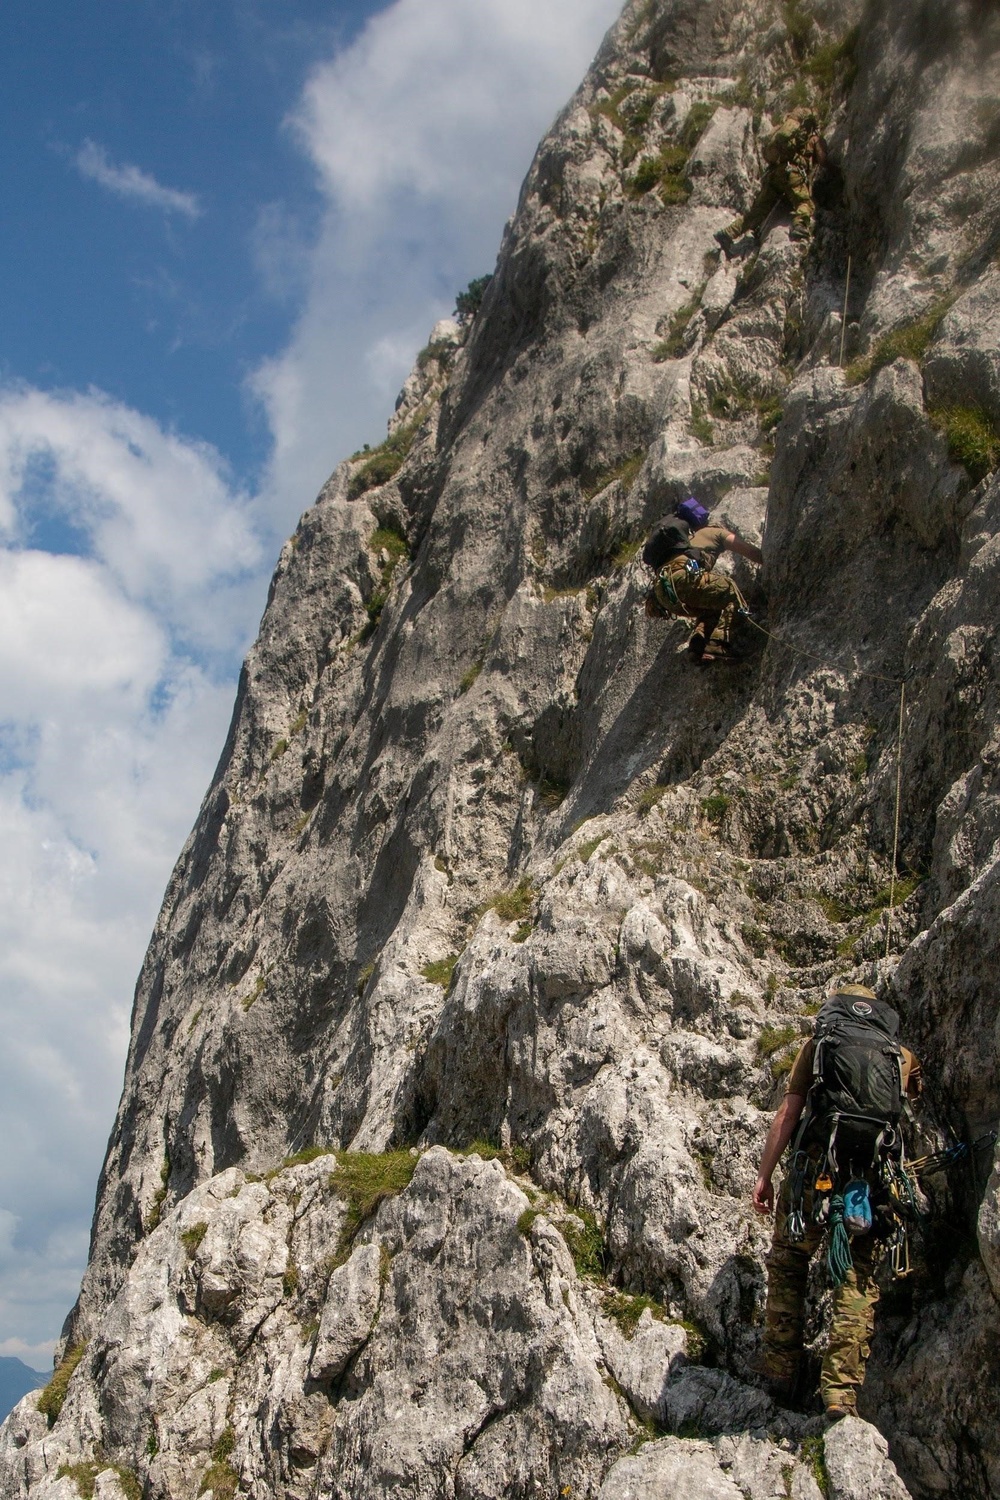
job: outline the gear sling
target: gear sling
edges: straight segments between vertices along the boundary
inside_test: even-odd
[[[888,1239],[894,1273],[902,1276],[910,1269],[905,1219],[915,1207],[912,1185],[903,1169],[903,1143],[900,1125],[905,1099],[903,1057],[898,1040],[899,1017],[892,1007],[882,1002],[842,992],[826,1002],[816,1018],[812,1078],[805,1110],[792,1147],[788,1239],[798,1241],[805,1237],[805,1198],[807,1187],[813,1188],[813,1221],[828,1224],[831,1238],[826,1262],[833,1282],[841,1286],[852,1267],[849,1235],[871,1232],[878,1217],[890,1219]],[[869,1193],[873,1187],[878,1199],[873,1209]]]

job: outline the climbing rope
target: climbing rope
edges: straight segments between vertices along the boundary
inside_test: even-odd
[[[839,1192],[830,1199],[830,1223],[829,1246],[827,1254],[827,1267],[832,1283],[837,1286],[843,1286],[853,1266],[849,1237],[844,1222],[844,1197]]]

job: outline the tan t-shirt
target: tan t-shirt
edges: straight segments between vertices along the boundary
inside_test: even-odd
[[[731,534],[725,527],[708,526],[700,529],[693,534],[690,540],[690,547],[704,552],[711,566],[714,566],[722,552],[726,550],[726,538]]]
[[[800,1048],[787,1079],[785,1094],[807,1095],[813,1080],[813,1066],[815,1043],[814,1038],[808,1038]],[[912,1098],[918,1097],[922,1087],[922,1070],[918,1059],[905,1046],[901,1046],[903,1083],[906,1093]]]

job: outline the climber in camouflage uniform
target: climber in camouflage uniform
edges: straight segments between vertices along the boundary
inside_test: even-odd
[[[793,1400],[798,1387],[804,1340],[805,1308],[810,1262],[827,1234],[827,1225],[813,1220],[815,1164],[823,1149],[816,1143],[806,1146],[814,1167],[804,1183],[799,1237],[789,1232],[792,1172],[786,1169],[782,1179],[772,1245],[766,1261],[768,1285],[761,1371],[771,1395],[780,1400]],[[820,1392],[827,1415],[833,1419],[856,1411],[858,1389],[863,1384],[879,1293],[876,1275],[887,1246],[875,1230],[851,1239],[852,1266],[842,1284],[834,1287],[829,1342],[821,1365]],[[770,1214],[774,1207],[773,1172],[800,1122],[813,1079],[814,1041],[811,1037],[801,1047],[788,1076],[785,1095],[769,1129],[753,1194],[753,1206],[760,1214]],[[914,1099],[921,1091],[921,1068],[911,1051],[901,1047],[901,1087]],[[872,990],[859,985],[841,985],[831,998],[856,996],[869,1004],[877,999]],[[867,1174],[875,1192],[874,1174]]]
[[[722,552],[729,550],[759,565],[763,559],[758,547],[743,541],[726,527],[711,526],[709,511],[690,496],[659,522],[643,550],[643,561],[658,575],[647,599],[647,613],[655,617],[678,616],[695,621],[687,648],[690,658],[705,663],[729,656],[733,623],[743,601],[737,584],[726,574],[715,569]]]
[[[811,237],[815,210],[812,193],[813,179],[817,168],[825,164],[826,153],[815,115],[803,108],[791,112],[767,140],[762,152],[766,168],[760,190],[747,214],[737,218],[728,228],[717,232],[716,238],[728,254],[735,240],[748,233],[758,233],[778,204],[783,201],[792,214],[791,238],[804,241]]]

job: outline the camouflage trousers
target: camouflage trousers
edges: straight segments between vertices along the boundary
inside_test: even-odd
[[[777,166],[770,168],[752,205],[746,214],[734,220],[727,230],[729,237],[734,240],[746,233],[755,233],[760,230],[778,204],[783,201],[792,214],[794,232],[802,239],[811,235],[814,213],[814,205],[807,174],[803,168],[794,164],[787,166]]]
[[[786,1174],[779,1197],[774,1238],[767,1259],[768,1286],[763,1347],[763,1368],[770,1378],[793,1385],[798,1373],[803,1349],[806,1294],[810,1261],[824,1239],[825,1227],[811,1222],[812,1192],[807,1187],[804,1204],[806,1223],[804,1240],[792,1243],[787,1236],[789,1180]],[[824,1406],[855,1408],[857,1389],[863,1384],[879,1293],[875,1274],[885,1246],[870,1233],[850,1240],[854,1267],[844,1284],[834,1290],[829,1342],[822,1366],[820,1385]]]
[[[663,584],[668,581],[680,605],[696,622],[696,632],[715,644],[728,644],[736,612],[741,602],[739,592],[730,578],[713,570],[702,570],[692,576],[683,567],[673,563],[662,570],[655,588],[657,600],[667,608],[673,608],[673,602]]]

